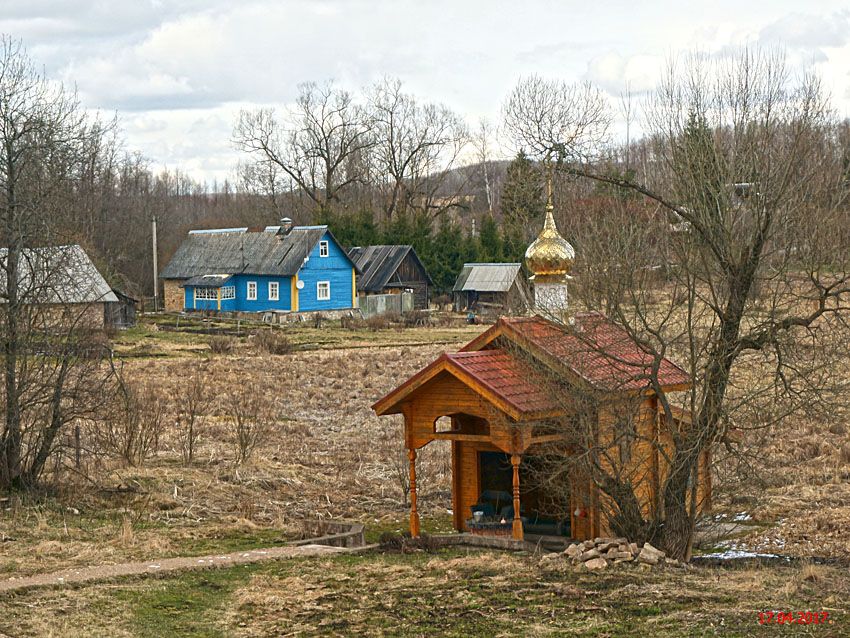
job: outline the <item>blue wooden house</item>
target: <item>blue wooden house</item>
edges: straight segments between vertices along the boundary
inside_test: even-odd
[[[198,310],[228,312],[303,311],[326,311],[356,308],[356,267],[326,226],[293,226],[289,220],[282,220],[281,225],[257,229],[237,228],[191,231],[162,272],[166,310]]]

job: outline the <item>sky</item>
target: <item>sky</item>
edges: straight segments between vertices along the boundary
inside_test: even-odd
[[[111,115],[117,112],[125,146],[144,155],[157,167],[177,168],[201,181],[231,179],[241,155],[232,145],[232,132],[239,109],[267,106],[283,109],[295,98],[299,82],[331,80],[353,92],[386,76],[401,78],[407,90],[428,101],[441,102],[465,116],[472,125],[482,116],[497,125],[503,100],[521,77],[534,74],[571,82],[589,80],[608,92],[614,103],[627,88],[635,94],[653,90],[666,61],[691,50],[712,54],[742,45],[783,46],[794,69],[818,71],[840,117],[850,117],[850,5],[845,1],[687,1],[455,0],[0,0],[0,31],[22,40],[30,55],[51,78],[75,87],[85,108]]]

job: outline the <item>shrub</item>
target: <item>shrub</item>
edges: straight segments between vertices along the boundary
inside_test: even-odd
[[[222,336],[214,336],[209,341],[210,349],[213,354],[228,354],[232,352],[234,347],[233,338]]]
[[[404,544],[405,539],[401,534],[385,531],[379,536],[379,543],[382,550],[401,550]]]
[[[346,315],[342,316],[340,320],[341,328],[351,330],[355,330],[360,329],[364,327],[364,321],[360,317],[353,315]]]
[[[381,314],[377,315],[373,315],[366,320],[366,324],[370,331],[376,332],[379,330],[388,328],[390,324],[389,320],[386,314]]]
[[[238,466],[248,460],[257,446],[266,439],[270,432],[275,419],[272,403],[265,402],[254,394],[253,390],[243,386],[228,394],[226,398],[226,411],[230,419],[234,436],[235,462]]]
[[[292,349],[291,343],[285,335],[278,331],[268,329],[257,332],[254,338],[254,343],[259,351],[274,355],[282,355],[290,353]]]
[[[420,310],[415,310],[404,314],[403,319],[404,325],[407,327],[422,327],[430,324],[430,315],[426,311]]]
[[[829,433],[837,435],[843,435],[847,433],[847,430],[844,424],[840,422],[833,422],[829,427]]]
[[[95,423],[94,435],[98,449],[113,454],[132,466],[142,466],[146,460],[158,452],[160,439],[165,426],[164,409],[164,401],[155,388],[147,385],[130,385],[123,378],[119,378],[119,386],[115,398]]]

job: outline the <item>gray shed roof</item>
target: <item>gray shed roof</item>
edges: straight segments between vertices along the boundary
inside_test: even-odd
[[[357,289],[369,292],[376,292],[385,288],[390,279],[408,255],[410,253],[421,268],[426,280],[429,284],[433,283],[428,273],[412,246],[408,245],[372,245],[374,246],[355,247],[348,250],[348,255],[362,274],[357,281]]]
[[[454,292],[466,291],[489,292],[508,292],[520,273],[521,264],[517,263],[466,263],[463,267],[453,288]]]
[[[226,284],[233,276],[229,274],[210,274],[206,275],[200,275],[193,277],[185,282],[185,287],[213,288],[217,288]]]
[[[78,245],[67,245],[32,248],[25,248],[21,254],[20,267],[20,293],[25,302],[55,304],[78,304],[101,302],[117,302],[118,298],[82,248]],[[0,282],[0,302],[5,303],[5,277]],[[8,252],[8,248],[0,248],[0,260],[5,264]]]
[[[243,273],[259,275],[290,276],[296,274],[303,264],[306,257],[329,229],[324,226],[296,226],[284,237],[276,232],[278,227],[270,227],[260,232],[250,232],[245,228],[198,231],[191,231],[160,275],[164,279],[188,279],[202,275],[222,273],[228,274]]]

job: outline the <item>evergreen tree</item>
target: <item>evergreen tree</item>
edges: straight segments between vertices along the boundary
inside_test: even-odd
[[[535,164],[521,151],[508,167],[501,195],[501,203],[503,219],[503,232],[505,239],[504,258],[517,262],[524,252],[526,245],[533,239],[545,213],[545,199],[543,186],[539,170]]]
[[[489,214],[484,217],[482,221],[479,241],[480,245],[480,259],[485,262],[501,262],[503,259],[503,252],[502,239],[500,235],[498,226],[492,215]]]
[[[439,228],[434,236],[430,252],[424,256],[420,256],[434,282],[435,289],[442,293],[450,293],[463,264],[467,261],[465,249],[466,242],[458,225],[445,217],[440,220]]]

